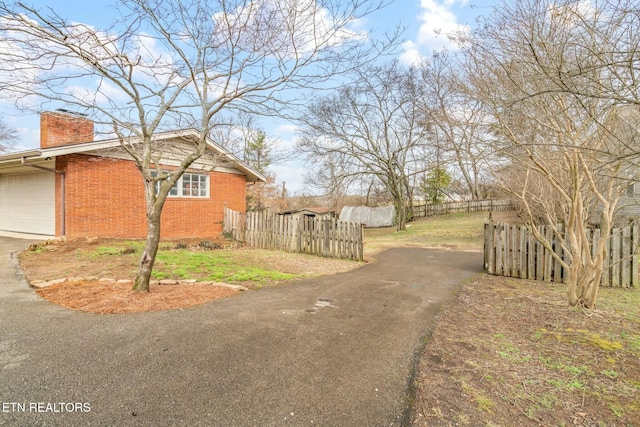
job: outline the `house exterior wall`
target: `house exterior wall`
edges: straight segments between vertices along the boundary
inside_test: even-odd
[[[613,227],[623,227],[628,225],[632,221],[636,221],[640,220],[640,183],[636,182],[631,184],[631,186],[625,193],[621,195],[616,206],[616,211],[613,220]],[[592,211],[589,221],[592,225],[599,224],[603,208],[599,202]]]
[[[614,221],[616,226],[626,226],[631,221],[640,219],[640,184],[634,183],[634,188],[633,195],[626,194],[621,197],[618,203],[618,210],[616,213]],[[600,214],[602,209],[598,208],[597,214]]]
[[[70,239],[88,237],[131,238],[145,238],[147,231],[145,209],[144,190],[140,174],[132,161],[95,156],[75,154],[56,158],[56,169],[65,171],[65,234]],[[198,198],[168,198],[163,209],[161,228],[161,237],[165,239],[188,238],[209,238],[218,236],[222,232],[223,208],[226,203],[229,208],[245,212],[246,180],[244,175],[218,172],[210,172],[210,197],[202,199]],[[56,175],[56,205],[61,206],[61,177]],[[61,209],[56,209],[56,234],[61,235],[59,216]]]

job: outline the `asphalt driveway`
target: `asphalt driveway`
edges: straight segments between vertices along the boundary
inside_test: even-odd
[[[408,384],[417,353],[442,304],[466,280],[481,270],[481,253],[441,251],[413,248],[394,248],[378,254],[376,261],[350,272],[242,294],[189,309],[156,313],[117,315],[96,315],[65,310],[39,298],[23,281],[17,279],[9,261],[9,253],[26,246],[28,242],[0,237],[0,375],[1,425],[78,425],[339,426],[382,426],[403,425],[408,407]]]

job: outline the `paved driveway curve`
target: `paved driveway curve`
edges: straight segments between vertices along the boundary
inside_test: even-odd
[[[10,252],[26,246],[27,242],[0,237],[0,397],[2,404],[1,425],[155,425],[264,426],[379,426],[402,425],[408,403],[407,387],[417,349],[443,303],[464,281],[481,270],[481,254],[409,248],[393,248],[379,254],[376,261],[354,271],[247,293],[193,308],[156,313],[119,315],[95,315],[66,310],[38,298],[7,266]]]

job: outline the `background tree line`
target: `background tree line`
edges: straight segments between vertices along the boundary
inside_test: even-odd
[[[607,253],[606,246],[621,198],[638,177],[640,106],[640,14],[637,2],[629,0],[526,0],[515,2],[504,1],[471,32],[453,35],[459,50],[437,53],[406,69],[395,62],[359,69],[345,88],[310,105],[304,117],[300,148],[319,169],[309,176],[315,185],[336,193],[346,193],[355,182],[369,181],[387,190],[398,209],[398,229],[410,218],[414,192],[421,188],[439,202],[448,173],[464,186],[467,198],[484,197],[483,185],[493,182],[520,203],[522,218],[547,249],[559,244],[568,258],[558,260],[569,273],[568,300],[571,305],[594,307]],[[542,223],[555,227],[552,239],[538,234],[535,226]],[[589,229],[595,227],[601,230],[600,238],[593,245],[589,244]]]

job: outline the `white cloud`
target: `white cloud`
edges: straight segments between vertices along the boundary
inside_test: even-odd
[[[276,174],[276,179],[279,184],[283,182],[290,196],[305,190],[304,178],[305,166],[299,162],[289,162],[279,165],[275,165],[269,168]]]
[[[15,152],[20,151],[30,150],[36,148],[40,146],[40,132],[39,128],[19,127],[16,128],[18,143],[11,147],[11,151]]]
[[[110,82],[105,80],[95,80],[94,84],[90,84],[86,86],[75,85],[66,87],[66,92],[73,97],[79,100],[86,105],[98,105],[117,104],[128,100],[126,94],[119,88]]]
[[[280,124],[275,130],[275,132],[280,135],[285,134],[293,134],[297,132],[298,130],[298,126],[293,124]]]
[[[126,54],[131,58],[137,58],[140,64],[134,68],[152,82],[164,85],[171,81],[176,85],[182,80],[177,75],[177,66],[171,52],[167,50],[158,42],[157,38],[151,36],[143,32],[134,36],[130,51]]]
[[[270,140],[273,145],[273,149],[279,156],[283,156],[286,153],[291,153],[295,152],[298,140],[298,136],[297,132],[298,128],[295,124],[283,123],[274,128],[273,133],[266,133],[271,136]]]
[[[223,46],[231,43],[249,52],[275,56],[279,58],[300,59],[328,47],[340,46],[354,40],[363,41],[367,39],[367,33],[357,30],[362,24],[361,20],[347,17],[345,21],[340,15],[332,16],[329,10],[321,6],[314,0],[252,0],[231,11],[216,13],[213,17],[216,29],[212,38],[218,45]]]
[[[453,11],[454,7],[466,5],[467,0],[421,0],[420,6],[421,12],[418,17],[421,22],[415,41],[410,41],[403,44],[403,53],[400,59],[406,63],[414,63],[419,57],[421,51],[432,50],[440,50],[445,49],[452,50],[456,49],[455,44],[449,38],[459,32],[466,33],[471,29],[466,25],[460,24],[456,15]]]
[[[594,19],[598,12],[590,0],[581,0],[574,3],[559,5],[550,5],[548,8],[548,12],[553,20],[557,24],[564,25],[569,28],[580,24],[581,21]]]
[[[400,60],[403,64],[408,65],[416,65],[422,60],[423,56],[420,52],[419,48],[415,42],[409,40],[402,44],[402,50],[403,52],[400,56]]]

